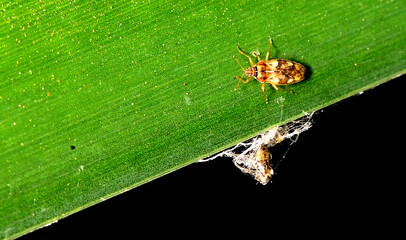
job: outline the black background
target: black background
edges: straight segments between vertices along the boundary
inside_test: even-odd
[[[272,182],[265,186],[258,184],[250,177],[241,173],[233,164],[231,160],[226,158],[203,163],[196,163],[65,218],[56,223],[26,235],[20,239],[59,239],[63,237],[76,239],[97,238],[121,238],[129,236],[146,238],[187,236],[187,238],[233,236],[256,238],[261,235],[270,238],[277,235],[311,237],[319,236],[329,238],[334,236],[349,237],[383,236],[387,237],[400,231],[400,225],[404,217],[401,210],[405,204],[404,197],[404,135],[405,124],[403,115],[406,77],[403,76],[329,107],[314,115],[314,125],[310,130],[301,134],[297,143],[292,146],[283,161],[279,164]]]

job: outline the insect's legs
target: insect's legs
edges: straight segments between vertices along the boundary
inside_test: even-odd
[[[283,89],[285,88],[280,89],[275,85],[271,83],[270,83],[273,88],[278,91],[280,90],[283,91],[287,91],[293,94],[295,93],[290,89]]]
[[[233,57],[236,61],[242,70],[245,72],[245,70],[242,66],[239,61],[236,57],[237,56],[233,56]]]
[[[276,85],[275,85],[271,83],[270,83],[272,87],[276,90],[279,90]]]
[[[264,95],[266,99],[266,103],[268,104],[268,98],[265,92],[265,83],[262,83],[261,88]]]
[[[251,67],[254,67],[254,64],[250,56],[246,54],[243,52],[242,51],[239,47],[238,45],[237,47],[238,51],[243,55],[247,57],[250,63]]]
[[[252,77],[248,77],[248,79],[244,81],[241,77],[243,76],[244,74],[240,77],[236,76],[237,77],[233,77],[235,78],[239,80],[239,81],[236,86],[235,89],[236,91],[238,87],[240,83],[240,82],[247,83],[252,79]]]
[[[269,57],[269,55],[271,48],[272,44],[272,40],[270,37],[270,45],[266,55],[265,61],[267,62]]]
[[[261,61],[259,52],[253,52],[253,56],[257,58],[257,62],[260,62]]]

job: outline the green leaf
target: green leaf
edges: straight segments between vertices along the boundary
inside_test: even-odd
[[[406,31],[404,25],[406,18],[406,5],[401,1],[364,1],[358,4],[351,1],[267,1],[230,3],[226,1],[198,1],[111,2],[97,1],[68,2],[60,1],[26,1],[22,3],[3,3],[0,12],[0,162],[0,238],[15,238],[92,205],[140,185],[253,136],[273,126],[282,124],[380,84],[406,72]],[[237,55],[244,66],[248,66],[248,62],[236,49],[237,44],[246,52],[260,51],[263,57],[267,49],[270,36],[274,42],[270,57],[288,59],[304,64],[307,68],[306,81],[280,88],[287,91],[276,91],[267,85],[269,104],[266,104],[258,82],[243,84],[235,91],[237,81],[232,77],[241,75],[242,71],[231,56]]]

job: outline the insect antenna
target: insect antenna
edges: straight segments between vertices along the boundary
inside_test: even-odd
[[[241,69],[245,72],[245,69],[244,69],[239,61],[236,57],[237,56],[233,56],[233,57],[237,62]]]

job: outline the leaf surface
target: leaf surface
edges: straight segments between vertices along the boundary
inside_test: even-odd
[[[315,111],[401,75],[406,71],[405,38],[406,5],[401,1],[283,1],[267,1],[231,3],[227,1],[199,1],[117,1],[113,2],[101,1],[27,1],[19,3],[3,3],[0,14],[0,238],[15,238],[85,208],[245,140],[273,126],[282,124],[298,118],[306,112]],[[270,104],[266,104],[258,82],[252,81],[233,90],[238,81],[232,78],[241,75],[242,71],[231,56],[236,55],[245,67],[249,63],[236,49],[237,44],[247,53],[258,51],[265,55],[270,36],[274,43],[270,57],[288,59],[304,64],[307,69],[306,80],[297,84],[283,87],[278,91],[266,86]]]

